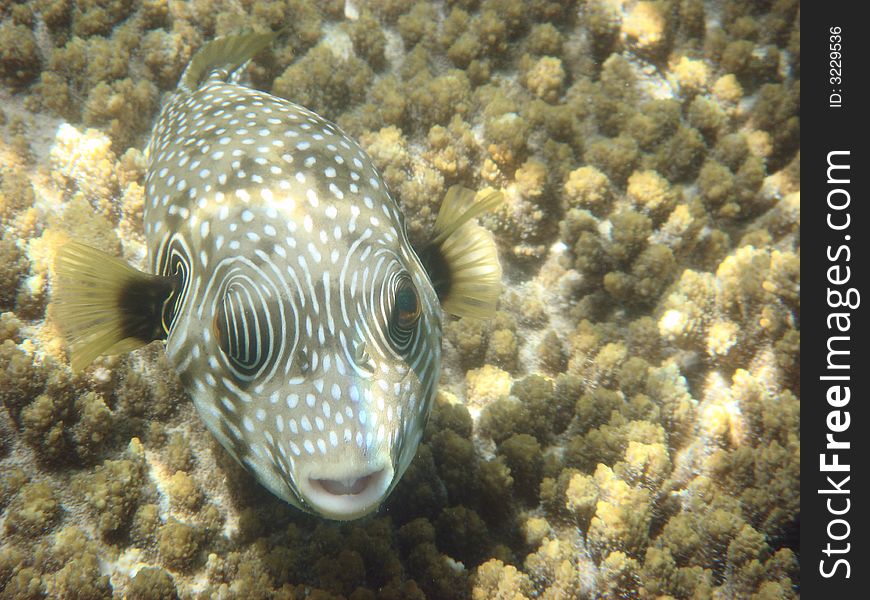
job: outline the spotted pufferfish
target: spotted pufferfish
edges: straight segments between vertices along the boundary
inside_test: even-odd
[[[193,58],[155,124],[146,156],[144,227],[151,273],[144,273],[107,254],[72,240],[58,250],[55,262],[54,316],[68,344],[72,369],[82,369],[100,355],[126,352],[155,340],[164,340],[167,356],[205,424],[224,448],[275,495],[303,510],[337,520],[357,519],[376,510],[396,485],[416,453],[436,393],[441,363],[442,312],[485,319],[493,314],[500,291],[501,271],[493,238],[474,218],[502,201],[498,193],[476,201],[473,191],[453,186],[446,193],[429,243],[417,253],[408,242],[404,216],[366,153],[334,124],[300,105],[244,85],[240,78],[250,58],[273,41],[276,34],[245,33],[209,41]]]

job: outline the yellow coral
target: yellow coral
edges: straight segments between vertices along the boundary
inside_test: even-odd
[[[485,158],[481,166],[480,175],[483,180],[491,184],[495,184],[502,176],[501,170],[494,160],[490,158]]]
[[[553,532],[549,523],[545,518],[539,517],[529,517],[523,524],[523,529],[526,542],[533,547],[538,546],[544,539]]]
[[[673,339],[682,336],[686,331],[689,324],[688,316],[685,312],[678,309],[668,309],[662,316],[658,323],[659,331],[663,338],[668,339]]]
[[[652,215],[663,215],[670,211],[676,201],[677,195],[667,180],[655,171],[651,170],[636,171],[628,178],[627,197],[644,211]]]
[[[740,330],[738,325],[730,321],[718,321],[709,326],[707,337],[707,351],[710,356],[721,356],[726,355],[737,342],[737,336]]]
[[[730,388],[721,376],[715,373],[709,376],[705,388],[705,405],[700,415],[699,422],[702,429],[712,438],[717,440],[724,445],[729,445],[736,448],[746,443],[748,432],[747,424],[734,393],[734,387]],[[740,380],[742,369],[735,373],[735,382]]]
[[[529,159],[515,171],[515,183],[517,191],[526,198],[536,198],[542,195],[547,181],[547,169],[546,165],[534,159]]]
[[[116,156],[111,149],[111,139],[94,129],[89,129],[82,133],[71,125],[64,123],[59,128],[49,155],[53,174],[59,186],[67,189],[69,193],[81,191],[86,199],[105,215],[111,214],[113,210],[112,201],[117,191],[117,181],[115,173]]]
[[[557,600],[563,598],[585,598],[591,596],[593,583],[590,576],[594,569],[579,552],[580,541],[567,536],[561,539],[545,539],[537,551],[526,558],[525,569],[534,580],[546,582],[547,586],[538,597],[547,600]]]
[[[664,305],[665,309],[658,323],[659,332],[664,339],[670,342],[676,342],[681,345],[690,344],[702,345],[703,341],[702,337],[707,323],[722,311],[722,284],[714,274],[686,269],[675,286],[675,290],[665,299]]]
[[[670,473],[671,463],[667,448],[664,444],[658,442],[649,444],[634,440],[630,440],[625,452],[624,461],[619,464],[619,472],[631,485],[640,485],[654,493],[659,490],[662,483]]]
[[[173,505],[184,508],[188,510],[195,510],[201,503],[203,499],[203,495],[196,483],[185,471],[176,471],[176,473],[167,480],[167,490]]]
[[[724,406],[720,404],[713,404],[706,407],[702,412],[700,419],[700,423],[704,430],[713,438],[727,440],[730,427],[730,411]]]
[[[565,77],[565,73],[560,58],[546,56],[541,58],[532,65],[525,77],[526,86],[532,94],[548,102],[556,102],[560,96]]]
[[[596,212],[606,207],[612,197],[609,180],[605,174],[593,166],[584,166],[570,172],[564,187],[564,196],[568,208],[584,208]]]
[[[138,239],[141,235],[141,225],[143,216],[145,201],[145,191],[143,186],[135,182],[131,182],[125,188],[122,194],[121,201],[121,218],[119,221],[119,230],[125,239]]]
[[[407,149],[407,143],[401,129],[395,126],[389,126],[370,134],[364,135],[359,141],[379,169],[384,170],[389,166],[406,167],[410,160]]]
[[[594,513],[599,497],[599,491],[591,476],[581,473],[575,473],[570,480],[565,494],[566,500],[565,506],[569,511],[573,512],[581,526],[588,523]]]
[[[709,66],[705,61],[692,59],[686,56],[682,56],[678,62],[671,65],[671,71],[682,92],[686,95],[691,95],[702,93],[707,89],[711,75]]]
[[[510,373],[488,364],[480,368],[469,370],[466,374],[466,398],[470,405],[479,408],[501,397],[506,396],[510,393],[512,379]]]
[[[505,565],[501,560],[491,559],[478,567],[475,576],[471,596],[473,600],[526,600],[530,597],[532,590],[531,583],[527,575],[519,571],[513,565]]]
[[[726,74],[717,79],[713,86],[712,90],[715,97],[721,101],[730,104],[735,105],[743,98],[743,91],[742,87],[734,74]]]
[[[428,140],[431,150],[425,155],[440,172],[448,179],[454,179],[465,175],[471,167],[473,159],[478,149],[471,127],[456,114],[447,127],[436,125],[431,128],[428,135]]]
[[[648,54],[657,52],[665,40],[667,23],[660,5],[655,2],[641,1],[634,5],[624,19],[622,30],[624,35],[642,51]]]
[[[611,468],[599,463],[594,476],[595,483],[602,494],[596,505],[595,514],[590,522],[588,537],[591,547],[602,554],[607,550],[621,550],[630,554],[635,554],[644,547],[648,536],[648,530],[652,517],[651,497],[648,490],[632,487],[617,477]]]
[[[750,152],[755,156],[762,158],[767,158],[773,153],[773,141],[769,132],[761,130],[751,130],[747,136],[747,141]]]

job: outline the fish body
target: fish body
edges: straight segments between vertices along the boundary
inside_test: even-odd
[[[274,494],[302,509],[336,519],[352,519],[374,511],[398,481],[415,454],[435,395],[441,364],[442,300],[465,287],[469,307],[484,295],[479,278],[493,274],[494,245],[470,219],[480,208],[454,193],[454,215],[444,215],[436,248],[447,248],[437,263],[453,264],[453,275],[464,273],[474,281],[436,292],[432,276],[408,241],[403,215],[366,153],[338,127],[302,106],[240,84],[233,73],[264,39],[250,35],[213,42],[191,64],[178,90],[160,112],[149,146],[144,223],[152,276],[136,276],[156,299],[145,307],[123,306],[115,313],[134,313],[152,329],[158,313],[168,357],[206,425],[228,452]],[[57,270],[69,279],[86,280],[81,248],[63,253]],[[124,324],[121,339],[144,342],[153,337]],[[82,331],[70,332],[71,344],[84,346]],[[494,306],[491,285],[483,304]],[[60,300],[67,313],[76,302]],[[472,262],[463,267],[456,252]],[[128,349],[129,342],[108,350]],[[475,248],[487,256],[474,258]]]
[[[293,504],[304,504],[306,496],[287,482],[323,481],[327,486],[353,485],[362,477],[379,474],[371,490],[378,498],[407,466],[420,439],[440,371],[441,310],[429,279],[405,235],[404,219],[365,152],[335,126],[299,105],[225,80],[220,72],[196,91],[176,95],[161,113],[150,147],[144,223],[153,272],[167,275],[182,268],[187,282],[167,337],[167,354],[208,427],[234,457],[251,469],[272,492]],[[390,336],[390,292],[404,280],[415,288],[423,308],[406,341]]]

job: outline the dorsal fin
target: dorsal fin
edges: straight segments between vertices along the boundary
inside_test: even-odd
[[[189,92],[196,90],[214,69],[224,68],[229,73],[237,69],[263,49],[269,45],[280,35],[281,31],[265,33],[250,31],[248,32],[217,38],[207,43],[198,50],[185,70],[180,80],[179,87]]]
[[[501,290],[501,269],[493,235],[474,221],[475,217],[498,206],[503,200],[501,192],[494,192],[475,202],[475,191],[459,186],[452,186],[445,196],[434,227],[433,238],[421,253],[421,258],[445,311],[456,316],[486,319],[493,316]]]

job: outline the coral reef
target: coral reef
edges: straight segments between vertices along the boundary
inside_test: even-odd
[[[460,0],[404,2],[400,0],[236,2],[142,0],[34,0],[0,4],[0,266],[0,598],[347,598],[351,599],[798,598],[800,286],[800,61],[799,2]],[[418,454],[380,513],[356,523],[331,523],[303,514],[273,497],[227,456],[199,422],[157,343],[127,356],[101,358],[82,373],[72,373],[51,316],[51,256],[58,243],[72,236],[143,266],[144,147],[161,101],[204,41],[242,28],[285,32],[247,67],[252,84],[305,105],[338,123],[368,151],[406,215],[410,240],[425,244],[446,187],[455,183],[505,194],[502,207],[480,219],[499,243],[506,285],[494,320],[445,319],[442,384]]]

